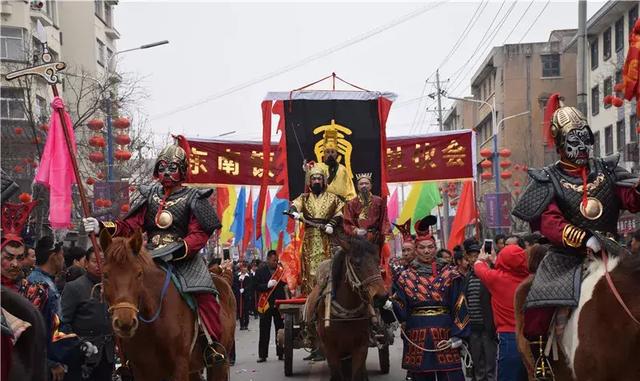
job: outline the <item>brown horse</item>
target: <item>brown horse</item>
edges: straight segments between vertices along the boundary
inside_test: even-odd
[[[621,251],[618,256],[608,258],[607,269],[614,286],[633,317],[628,314],[616,298],[612,288],[605,276],[605,262],[600,258],[591,258],[588,263],[586,274],[582,282],[579,306],[573,311],[558,343],[561,350],[559,361],[550,361],[557,381],[571,380],[588,381],[612,380],[621,381],[640,380],[640,362],[632,360],[640,357],[640,325],[632,319],[640,320],[640,295],[637,291],[637,281],[640,276],[640,258]],[[516,292],[516,317],[518,326],[522,327],[522,308],[525,296],[530,284],[525,281]],[[526,366],[530,374],[530,380],[533,380],[533,358],[526,348],[526,341],[519,329],[519,346]]]
[[[316,326],[319,338],[322,344],[330,370],[331,381],[341,381],[346,380],[363,381],[368,379],[366,368],[366,360],[368,352],[371,320],[370,307],[381,307],[386,302],[388,295],[379,268],[379,255],[377,247],[362,239],[339,239],[341,249],[333,256],[332,271],[332,278],[333,286],[336,290],[329,325],[325,327],[325,297],[321,297],[316,312],[317,319]],[[344,367],[351,370],[350,374],[346,374]],[[317,286],[314,293],[317,297],[319,291]],[[350,367],[348,363],[350,358]]]
[[[103,283],[105,300],[111,306],[120,306],[112,311],[112,325],[115,333],[119,338],[126,359],[136,381],[149,381],[168,380],[177,381],[200,380],[200,373],[205,367],[203,352],[205,348],[204,340],[197,337],[198,328],[196,316],[179,294],[174,285],[170,282],[165,296],[161,300],[161,292],[166,274],[153,261],[150,255],[144,247],[141,232],[137,231],[131,238],[112,238],[104,232],[100,237],[100,244],[105,253],[105,261],[103,269]],[[230,285],[226,279],[213,275],[213,281],[219,292],[220,306],[220,317],[223,330],[220,342],[229,354],[234,344],[235,320],[235,301]],[[227,380],[229,376],[228,355],[224,363],[216,364],[207,368],[207,380]],[[150,323],[139,322],[139,314],[148,318],[154,315],[158,310],[159,314],[158,319]]]

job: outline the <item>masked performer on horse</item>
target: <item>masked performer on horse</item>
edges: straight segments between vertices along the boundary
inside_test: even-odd
[[[399,276],[395,284],[395,292],[391,302],[387,303],[384,308],[392,308],[400,321],[405,324],[405,336],[401,367],[408,370],[413,380],[418,381],[438,380],[463,381],[464,377],[461,367],[461,357],[458,349],[462,344],[462,338],[466,338],[470,332],[467,304],[463,291],[464,279],[454,267],[436,259],[437,248],[435,239],[430,230],[430,226],[435,225],[437,219],[433,216],[428,216],[416,223],[416,258]]]
[[[545,114],[545,130],[549,146],[554,144],[560,157],[559,161],[544,168],[528,170],[532,180],[513,211],[514,215],[530,223],[532,232],[538,230],[551,242],[551,247],[539,266],[524,305],[524,336],[532,342],[532,352],[536,357],[536,378],[549,377],[542,372],[550,364],[541,353],[547,347],[546,342],[551,327],[555,329],[556,335],[560,337],[571,310],[579,304],[583,261],[588,250],[597,253],[601,251],[600,241],[593,235],[597,231],[613,237],[617,236],[617,223],[620,213],[624,208],[634,213],[640,211],[640,182],[618,164],[619,154],[598,159],[593,157],[594,137],[585,117],[577,108],[564,106],[559,94],[554,94],[548,101]]]
[[[221,331],[220,314],[220,305],[216,298],[217,292],[206,265],[198,253],[205,245],[213,232],[221,226],[214,209],[208,200],[213,190],[202,190],[184,187],[182,183],[188,181],[188,150],[178,145],[169,145],[161,151],[155,163],[153,173],[158,182],[150,186],[142,186],[138,189],[141,195],[123,220],[99,222],[92,216],[83,220],[85,230],[97,232],[101,229],[105,229],[113,236],[131,236],[138,228],[147,233],[147,247],[155,261],[164,267],[172,266],[181,292],[192,295],[196,301],[199,318],[210,346],[220,338]],[[178,142],[185,145],[183,138],[179,137]]]

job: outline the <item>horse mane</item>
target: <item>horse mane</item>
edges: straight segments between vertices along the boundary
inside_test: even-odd
[[[528,269],[529,273],[535,274],[542,260],[546,256],[548,249],[549,251],[550,246],[545,244],[535,244],[529,248],[528,253]]]
[[[120,265],[126,265],[136,259],[143,265],[150,265],[154,263],[149,253],[143,245],[137,255],[133,253],[128,243],[129,239],[122,237],[118,237],[113,239],[111,244],[108,248],[108,261]]]

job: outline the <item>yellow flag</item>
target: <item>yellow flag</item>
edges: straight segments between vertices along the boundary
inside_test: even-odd
[[[220,240],[221,244],[226,243],[229,239],[233,237],[233,233],[230,230],[231,224],[232,226],[237,200],[237,196],[236,191],[234,186],[228,186],[229,196],[229,204],[223,213],[221,221],[222,225]]]

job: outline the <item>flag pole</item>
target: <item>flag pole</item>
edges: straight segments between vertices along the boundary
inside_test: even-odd
[[[6,74],[5,78],[10,81],[17,78],[30,75],[37,75],[44,79],[51,86],[54,97],[59,97],[59,93],[57,87],[58,78],[58,73],[66,68],[65,62],[52,62],[52,56],[49,52],[47,43],[43,42],[40,37],[43,47],[41,58],[44,64],[19,70]],[[56,111],[61,121],[64,137],[76,180],[76,184],[78,188],[83,214],[85,218],[90,216],[90,211],[85,192],[80,176],[77,162],[71,141],[69,130],[70,126],[67,125],[64,108],[56,108]],[[89,237],[96,253],[100,254],[101,251],[94,232],[89,232]],[[102,266],[100,255],[96,255],[97,266],[100,270]],[[37,28],[42,28],[40,24]]]

